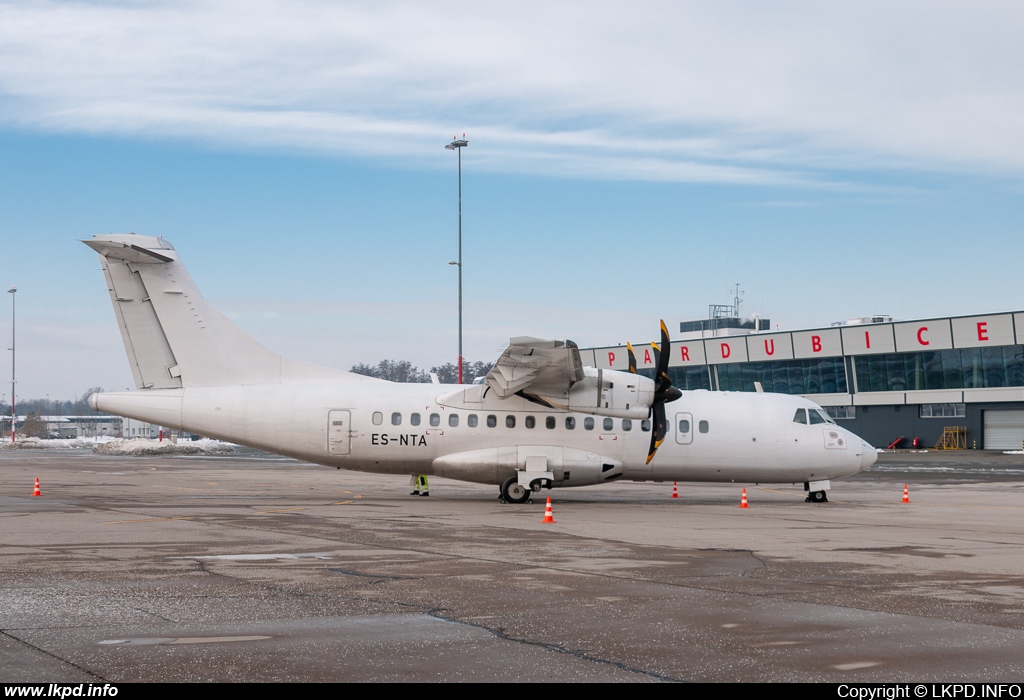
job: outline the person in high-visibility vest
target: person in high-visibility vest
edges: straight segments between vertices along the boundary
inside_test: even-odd
[[[426,475],[412,476],[412,482],[414,487],[410,495],[429,496],[429,489],[427,477]]]

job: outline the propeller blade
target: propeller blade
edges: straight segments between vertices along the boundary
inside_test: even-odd
[[[656,355],[656,373],[655,377],[656,387],[650,414],[653,421],[651,442],[647,459],[648,465],[667,435],[667,425],[665,403],[673,401],[683,396],[681,391],[673,386],[668,373],[668,367],[671,351],[671,343],[665,321],[661,320],[660,324],[661,336],[661,344],[651,343]]]
[[[658,449],[664,440],[667,431],[665,410],[663,402],[656,402],[652,407],[653,420],[652,429],[652,437],[646,464],[651,462]]]
[[[665,322],[662,319],[660,323],[661,337],[661,346],[664,348],[664,352],[659,353],[657,367],[657,373],[659,377],[664,376],[667,378],[667,371],[670,358],[671,348],[671,343]]]
[[[633,348],[629,342],[627,342],[628,362],[629,362],[628,371],[633,374],[637,374],[636,367],[637,367],[635,353]]]

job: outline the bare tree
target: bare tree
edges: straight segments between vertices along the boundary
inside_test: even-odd
[[[465,383],[470,383],[476,378],[486,376],[493,364],[493,363],[479,361],[477,362],[464,362],[463,369],[463,378]],[[446,384],[455,384],[458,380],[457,364],[447,363],[443,365],[432,367],[430,371],[437,374],[441,383]]]
[[[362,362],[351,367],[350,371],[354,373],[395,382],[412,383],[425,383],[430,381],[429,373],[414,366],[409,361],[382,360],[376,365],[369,365]],[[464,362],[464,380],[468,383],[477,377],[484,377],[490,369],[493,363],[481,362]],[[457,380],[457,366],[451,362],[443,365],[432,367],[430,371],[437,374],[440,382],[444,384],[455,384]]]
[[[350,371],[367,376],[371,376],[389,381],[403,383],[425,383],[431,381],[428,374],[414,366],[408,361],[382,360],[375,366],[368,365],[361,363],[353,366]]]
[[[20,430],[20,434],[25,437],[30,437],[43,438],[48,437],[46,424],[38,415],[33,413],[26,416],[26,418]]]

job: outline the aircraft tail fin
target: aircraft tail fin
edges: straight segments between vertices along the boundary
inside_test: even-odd
[[[135,381],[138,389],[161,389],[182,387],[272,383],[291,380],[354,378],[358,375],[290,360],[262,346],[206,302],[199,292],[171,244],[163,239],[133,234],[96,235],[83,243],[98,252]]]

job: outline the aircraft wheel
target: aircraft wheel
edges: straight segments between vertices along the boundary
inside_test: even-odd
[[[809,493],[805,502],[820,503],[828,502],[826,492],[822,490],[823,491],[814,491]]]
[[[537,479],[532,481],[530,485],[530,490],[533,492],[538,492],[544,488],[552,489],[552,484],[550,480],[546,479]]]
[[[502,496],[506,502],[519,504],[527,502],[531,495],[531,491],[517,481],[517,477],[513,476],[506,480],[502,486]]]

